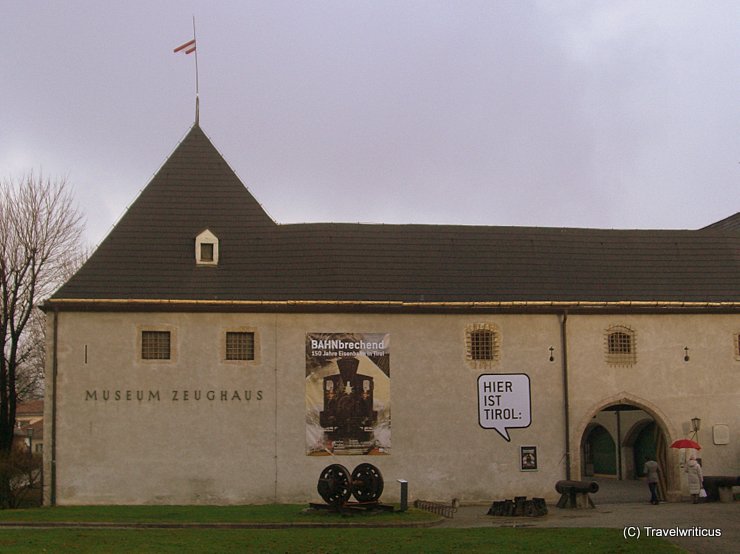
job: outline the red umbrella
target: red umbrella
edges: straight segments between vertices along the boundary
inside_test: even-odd
[[[696,442],[692,440],[688,439],[680,439],[673,442],[670,446],[672,448],[689,448],[697,450],[701,450],[701,446]]]

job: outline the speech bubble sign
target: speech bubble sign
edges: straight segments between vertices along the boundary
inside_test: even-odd
[[[479,425],[484,428],[496,430],[505,440],[510,442],[509,428],[528,428],[531,423],[531,402],[530,381],[527,374],[481,374],[478,379]]]

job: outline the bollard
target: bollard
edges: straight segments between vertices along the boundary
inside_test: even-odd
[[[400,507],[399,511],[403,512],[407,511],[408,507],[408,481],[403,479],[396,480],[400,483],[401,490],[400,491]]]

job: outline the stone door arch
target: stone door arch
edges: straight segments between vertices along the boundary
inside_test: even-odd
[[[602,399],[590,407],[577,425],[572,429],[571,443],[575,446],[571,462],[572,473],[575,478],[588,479],[587,469],[591,469],[586,458],[590,453],[586,451],[589,446],[588,442],[597,427],[606,427],[617,445],[616,459],[618,479],[633,479],[639,477],[638,464],[642,462],[635,459],[635,446],[640,447],[639,440],[647,426],[654,424],[655,434],[655,453],[661,469],[661,490],[665,498],[670,499],[680,498],[680,478],[678,470],[678,454],[669,447],[676,434],[665,415],[653,404],[637,396],[625,393]],[[605,414],[615,414],[616,424],[604,425]],[[628,416],[631,412],[636,415]]]

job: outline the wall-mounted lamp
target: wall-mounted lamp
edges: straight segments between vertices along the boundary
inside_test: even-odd
[[[696,434],[700,429],[701,421],[701,419],[697,417],[696,417],[695,417],[691,419],[692,429]]]
[[[551,346],[549,348],[550,357],[549,355],[549,360],[550,362],[554,362],[555,358],[554,357],[554,348],[555,347]]]
[[[684,353],[685,353],[684,357],[684,361],[687,362],[690,360],[689,353],[689,349],[686,345],[684,348]]]
[[[700,430],[701,420],[700,418],[696,417],[695,417],[691,419],[691,424],[693,432],[693,436],[694,440],[697,440],[698,431]]]

